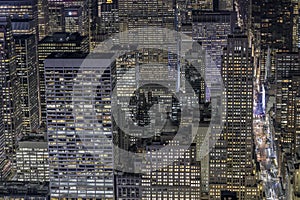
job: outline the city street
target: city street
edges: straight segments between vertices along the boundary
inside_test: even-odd
[[[261,180],[263,181],[264,189],[266,196],[266,200],[279,200],[284,199],[279,177],[278,176],[278,170],[276,153],[276,149],[274,145],[273,137],[269,125],[269,118],[268,113],[264,114],[265,110],[262,107],[262,95],[257,89],[256,94],[254,101],[254,134],[256,149],[255,149],[258,161],[260,162],[261,176]]]

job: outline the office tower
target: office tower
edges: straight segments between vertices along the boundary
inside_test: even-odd
[[[120,31],[124,31],[137,28],[142,28],[148,25],[152,26],[165,27],[170,29],[174,29],[175,22],[174,20],[175,12],[174,5],[175,7],[174,1],[170,0],[164,1],[160,0],[148,1],[118,0],[119,15],[120,23]]]
[[[23,125],[27,132],[38,127],[38,112],[38,108],[37,73],[37,42],[39,33],[38,28],[38,0],[29,0],[13,1],[0,1],[0,15],[10,16],[11,18],[12,33],[14,37],[15,43],[15,53],[16,57],[17,69],[16,68],[18,79],[21,81],[18,89],[21,91],[21,102],[20,104],[22,112],[22,120],[24,123]]]
[[[287,52],[292,50],[293,28],[293,7],[292,0],[286,0],[282,1],[272,0],[271,1],[267,0],[253,0],[251,6],[251,32],[250,36],[253,41],[254,54],[255,62],[255,66],[257,69],[257,78],[262,82],[268,78],[274,79],[275,75],[275,54],[279,52]]]
[[[218,77],[220,73],[222,56],[223,52],[222,49],[227,46],[227,41],[228,35],[232,33],[236,23],[236,13],[234,12],[225,11],[211,12],[193,11],[192,16],[193,16],[191,26],[192,24],[192,38],[200,44],[205,52],[205,66],[202,70],[206,77],[206,80],[215,80],[215,77]],[[210,83],[206,83],[205,88],[205,101],[211,101],[212,98],[216,98],[210,95],[219,93],[218,89],[214,85]],[[208,169],[201,168],[205,171],[208,171]]]
[[[5,17],[0,17],[0,31],[1,35],[0,40],[1,54],[0,65],[2,73],[1,74],[2,78],[3,102],[2,111],[4,126],[5,141],[6,145],[5,148],[9,154],[14,153],[16,141],[21,134],[22,128],[22,115],[20,93],[20,84],[19,80],[17,76],[17,70],[15,50],[15,45],[12,34],[11,25],[9,18]]]
[[[40,92],[41,114],[41,119],[42,123],[46,123],[46,111],[45,92],[44,61],[48,55],[49,56],[51,53],[60,52],[76,52],[81,51],[87,53],[89,48],[88,38],[80,35],[81,34],[75,33],[55,33],[51,36],[48,36],[39,42],[38,47],[39,72],[39,86]]]
[[[9,16],[13,18],[32,19],[37,23],[38,16],[37,1],[38,0],[4,0],[0,2],[1,17],[2,16]]]
[[[300,6],[298,2],[298,9],[299,7],[298,14],[298,18],[296,19],[297,23],[297,34],[296,38],[297,42],[296,47],[297,45],[299,51],[300,46]],[[295,17],[297,17],[296,15]]]
[[[300,3],[296,0],[292,0],[292,10],[293,8],[292,17],[292,26],[293,24],[292,33],[292,43],[293,51],[298,51],[298,47],[299,39],[298,41],[299,25],[299,17]]]
[[[91,23],[93,23],[91,20],[91,10],[90,3],[94,1],[84,0],[76,0],[72,1],[66,0],[50,0],[48,1],[49,5],[49,11],[50,29],[52,33],[57,32],[68,32],[66,28],[70,29],[70,23],[80,24],[81,33],[84,36],[90,36],[90,29]],[[81,20],[80,21],[74,22],[74,21],[80,15]],[[79,9],[76,14],[76,8]],[[68,27],[65,26],[67,25]]]
[[[225,90],[225,97],[222,103],[225,104],[224,115],[224,127],[221,135],[215,146],[210,153],[210,172],[209,177],[210,199],[221,199],[221,191],[229,191],[237,193],[237,199],[243,200],[254,199],[258,199],[258,189],[256,180],[255,169],[253,165],[253,107],[253,67],[251,54],[251,50],[249,49],[247,36],[241,33],[236,30],[234,34],[229,36],[227,46],[224,50],[221,73],[223,78]]]
[[[193,30],[192,34],[194,39],[199,42],[202,47],[206,50],[207,56],[206,64],[207,68],[211,68],[210,66],[218,67],[220,70],[221,66],[221,57],[223,53],[222,49],[226,47],[227,43],[227,38],[230,33],[231,35],[236,24],[236,12],[208,12],[194,11],[193,14],[192,28]]]
[[[227,39],[228,35],[232,33],[234,28],[236,24],[236,12],[208,12],[194,11],[193,14],[192,28],[193,32],[192,33],[193,39],[197,40],[206,51],[211,58],[206,62],[211,62],[205,66],[209,66],[215,63],[215,66],[220,69],[221,67],[221,62],[222,50],[227,44]]]
[[[46,137],[42,134],[33,133],[26,135],[19,141],[17,150],[16,151],[16,178],[18,181],[41,182],[49,182],[49,171],[48,156],[49,158],[48,151],[48,145]]]
[[[165,143],[164,139],[159,140],[154,141],[150,146],[146,146],[146,150],[152,159],[152,163],[145,163],[144,165],[143,172],[146,173],[142,175],[142,199],[166,199],[170,200],[175,199],[184,199],[188,200],[197,199],[201,199],[201,175],[200,162],[196,161],[197,154],[196,151],[196,144],[192,144],[190,148],[187,150],[179,145],[178,145],[176,141],[169,141],[169,145],[174,145],[173,150],[167,156],[159,150]],[[161,136],[166,138],[169,136]],[[164,158],[162,162],[161,156]]]
[[[37,59],[37,46],[36,37],[33,33],[29,35],[24,34],[20,35],[14,35],[16,51],[17,75],[20,81],[21,100],[22,118],[23,130],[28,133],[33,130],[38,128],[39,122],[39,107],[38,96],[39,98],[38,91],[38,73],[37,68],[38,70]]]
[[[39,36],[39,40],[43,39],[45,36],[49,35],[50,32],[49,27],[50,29],[49,22],[49,7],[48,0],[38,0],[38,24]]]
[[[170,78],[170,72],[168,66],[168,55],[163,50],[151,49],[144,49],[135,52],[126,54],[117,59],[116,68],[116,80],[117,84],[115,89],[118,100],[117,108],[118,112],[114,115],[117,123],[114,127],[118,129],[114,133],[114,140],[120,149],[126,150],[124,152],[116,150],[114,151],[115,165],[116,169],[122,172],[128,170],[137,174],[136,176],[126,173],[117,173],[118,180],[136,180],[140,180],[141,184],[138,196],[132,196],[128,193],[137,189],[135,185],[131,184],[124,184],[120,181],[116,187],[125,193],[124,195],[120,194],[121,198],[160,199],[198,199],[201,195],[201,190],[200,163],[197,159],[197,153],[195,143],[190,149],[181,144],[183,142],[175,139],[180,121],[181,128],[185,128],[184,133],[192,134],[193,127],[191,114],[188,119],[181,121],[179,101],[171,92],[176,90],[176,79]],[[165,146],[171,146],[173,151],[167,153],[159,150]],[[144,135],[148,133],[142,129],[143,126],[149,126],[150,131],[154,131],[153,135]],[[131,157],[125,152],[137,153],[143,154],[144,156]],[[159,112],[148,109],[156,104],[160,105]],[[167,112],[167,120],[161,113]],[[164,87],[163,85],[170,85],[170,90]],[[130,100],[130,105],[125,101],[128,97]],[[122,118],[127,115],[124,121],[116,118]],[[132,119],[136,126],[130,124]],[[183,85],[180,89],[187,90]],[[186,180],[178,183],[179,179]],[[141,159],[148,156],[148,159]],[[189,76],[194,77],[191,73]]]
[[[0,1],[0,16],[9,16],[13,19],[11,20],[18,19],[22,19],[33,20],[34,25],[36,32],[35,34],[39,35],[38,34],[37,29],[38,31],[38,0],[3,0],[5,1]]]
[[[17,75],[20,80],[21,96],[21,101],[23,124],[23,130],[27,133],[37,128],[39,124],[39,107],[38,96],[39,98],[38,89],[38,75],[37,46],[36,27],[35,23],[33,19],[12,19],[12,32],[15,42],[17,70]]]
[[[82,35],[84,34],[83,25],[83,8],[79,6],[71,6],[73,7],[68,7],[64,9],[65,23],[65,32],[69,32],[72,33],[77,32],[81,34]]]
[[[119,32],[119,18],[118,1],[114,1],[111,3],[107,3],[107,2],[100,4],[100,6],[99,10],[100,10],[99,14],[99,18],[100,22],[97,28],[97,30],[99,33],[99,35],[97,39],[100,41],[102,41],[106,39],[114,34]]]
[[[50,34],[57,32],[64,32],[65,30],[65,22],[64,13],[65,15],[64,9],[64,5],[60,4],[61,5],[51,4],[49,1],[49,30]]]
[[[295,87],[297,84],[297,80],[294,76],[300,75],[300,66],[299,53],[293,52],[295,53],[281,53],[276,55],[276,90],[275,115],[275,126],[278,131],[279,129],[280,137],[280,141],[281,145],[287,145],[291,148],[294,146],[289,146],[293,143],[296,142],[294,136],[296,130],[297,132],[297,127],[293,127],[297,124],[290,124],[297,122],[297,118],[292,117],[296,117],[294,112],[298,112],[296,109],[298,105],[291,102],[296,101],[297,95],[297,91]],[[294,110],[290,109],[294,108]]]
[[[289,136],[285,138],[289,138],[291,144],[292,144],[291,148],[293,155],[297,155],[296,154],[300,149],[300,117],[299,119],[300,113],[300,90],[299,92],[300,84],[300,74],[296,75],[294,75],[291,79],[291,87],[290,87],[288,92],[287,111],[287,125],[286,132],[285,134]]]
[[[5,150],[5,139],[3,122],[2,107],[2,98],[0,98],[1,102],[0,119],[0,181],[2,181],[8,178],[11,172],[11,163],[7,158]],[[0,93],[2,97],[2,86],[0,92]],[[1,75],[1,82],[3,82],[3,78]]]
[[[281,144],[290,145],[294,140],[294,135],[288,131],[288,125],[290,117],[292,117],[291,113],[288,112],[291,105],[289,101],[293,99],[293,96],[290,96],[290,92],[297,92],[293,90],[293,84],[295,84],[293,81],[293,76],[300,74],[300,60],[299,53],[293,52],[295,53],[280,53],[276,55],[276,70],[277,68],[276,75],[276,90],[275,113],[275,123],[276,127],[280,130],[280,136],[281,134],[280,140]]]
[[[175,28],[175,2],[172,0],[166,0],[164,1],[160,0],[148,1],[142,0],[144,1],[124,0],[118,0],[120,32],[128,31],[139,28],[143,28],[153,26],[162,28],[166,28],[174,30]],[[133,37],[128,38],[128,34],[122,34],[121,41],[124,40],[125,42],[138,41],[144,41],[143,37],[138,39]],[[151,33],[147,33],[148,38],[157,38],[158,31]]]
[[[72,53],[68,54],[51,54],[45,61],[46,98],[47,112],[47,127],[49,150],[50,177],[51,183],[51,198],[55,199],[68,198],[86,198],[114,200],[113,181],[113,147],[109,141],[112,140],[111,101],[111,95],[115,62],[111,62],[112,54],[103,54],[97,55],[89,61],[83,62],[87,54],[77,53]],[[78,72],[82,63],[84,67],[82,71]],[[102,68],[104,72],[102,75],[98,73]],[[91,64],[94,58],[97,64]],[[96,95],[89,95],[95,90]],[[87,102],[95,102],[91,104]],[[95,116],[92,112],[96,112]]]

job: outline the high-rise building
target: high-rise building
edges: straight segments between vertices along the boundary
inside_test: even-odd
[[[19,181],[40,182],[49,182],[49,176],[48,149],[48,145],[46,137],[42,134],[33,133],[24,136],[18,143],[18,147],[16,151],[16,179]]]
[[[33,130],[38,128],[39,124],[39,108],[38,95],[39,97],[38,90],[38,73],[37,68],[38,70],[37,59],[37,47],[36,36],[32,34],[28,35],[23,34],[21,35],[14,35],[16,51],[17,75],[20,81],[21,99],[22,116],[22,120],[23,128],[25,132],[29,132]]]
[[[1,17],[2,16],[9,16],[13,18],[32,19],[37,23],[38,15],[37,0],[4,0],[0,2]]]
[[[17,19],[22,19],[33,20],[34,25],[36,32],[38,29],[38,0],[3,0],[5,1],[0,1],[0,16],[8,16],[12,18],[12,20]],[[35,34],[39,34],[37,31]]]
[[[206,51],[205,58],[205,68],[203,70],[206,75],[208,79],[218,76],[219,72],[216,70],[221,69],[221,64],[222,60],[223,50],[227,45],[227,41],[228,35],[232,33],[237,21],[235,12],[223,11],[211,12],[193,11],[192,30],[192,35],[193,39],[200,43],[201,47]],[[210,90],[215,89],[208,85],[206,89],[206,97],[209,102],[210,99]]]
[[[258,79],[262,82],[268,78],[274,79],[275,75],[275,57],[276,53],[281,52],[287,52],[292,50],[293,36],[293,5],[292,0],[286,0],[280,1],[274,0],[268,1],[270,0],[253,0],[251,3],[251,32],[250,36],[253,42],[254,54],[256,71],[256,75]]]
[[[138,28],[142,28],[151,26],[170,29],[175,30],[175,2],[172,0],[158,0],[148,1],[142,0],[144,1],[126,0],[118,0],[119,18],[120,32],[128,31],[133,30]],[[122,34],[121,43],[123,38],[127,44],[128,41],[136,41],[138,40],[143,41],[143,37],[138,39],[134,37],[128,38],[128,34]],[[157,32],[149,33],[148,31],[147,35],[152,41],[156,41],[151,38],[157,38]],[[133,36],[133,34],[129,34],[129,35]]]
[[[165,199],[169,200],[176,199],[184,199],[188,200],[197,199],[201,199],[201,175],[200,162],[196,161],[197,155],[196,148],[196,144],[192,144],[190,148],[187,150],[179,145],[178,145],[176,141],[169,141],[168,145],[174,145],[172,153],[171,152],[167,155],[158,150],[165,144],[164,138],[160,141],[154,141],[150,146],[146,146],[145,149],[152,159],[152,163],[144,163],[143,173],[146,173],[142,175],[142,197],[140,198],[149,200],[152,199]],[[166,138],[169,136],[161,136]],[[164,157],[163,162],[161,157]]]
[[[287,126],[285,130],[285,135],[288,135],[284,138],[289,138],[291,144],[292,144],[290,148],[293,155],[296,155],[297,152],[299,152],[300,146],[300,94],[300,90],[299,92],[300,84],[300,74],[296,75],[294,75],[291,79],[291,87],[289,88],[287,106],[288,104],[287,111]]]
[[[119,32],[119,18],[118,1],[114,1],[111,3],[104,3],[100,4],[99,13],[99,24],[97,27],[98,36],[97,40],[102,41],[106,39],[114,34]]]
[[[92,21],[91,20],[91,10],[90,3],[94,1],[84,0],[76,0],[72,1],[66,0],[50,0],[48,1],[49,5],[49,24],[51,33],[58,32],[69,32],[67,31],[72,27],[70,23],[73,23],[73,26],[76,30],[76,26],[79,30],[80,28],[80,34],[84,36],[90,36],[90,29]],[[78,18],[79,16],[80,20],[76,18]],[[67,27],[68,30],[66,30]]]
[[[80,53],[72,53],[68,54],[51,54],[45,61],[46,98],[47,114],[47,127],[49,150],[49,157],[51,188],[51,198],[55,199],[68,198],[85,198],[114,200],[113,151],[113,147],[111,143],[108,139],[112,140],[111,95],[115,62],[111,62],[112,54],[105,54],[95,55],[96,65],[90,63],[93,63],[93,58],[86,58],[92,61],[84,61],[87,55]],[[98,73],[102,68],[104,72],[102,75]],[[95,91],[97,95],[90,95]],[[81,65],[85,67],[80,69]]]
[[[20,104],[22,112],[22,119],[24,128],[27,132],[38,127],[39,121],[38,122],[39,114],[38,94],[37,81],[38,81],[37,74],[37,44],[39,32],[38,30],[39,26],[38,15],[38,0],[32,0],[24,1],[26,0],[16,1],[8,0],[6,1],[0,1],[0,15],[7,16],[11,17],[11,27],[15,42],[14,49],[16,57],[17,69],[17,77],[21,82],[19,87],[21,98],[21,102]]]
[[[5,140],[4,129],[3,122],[2,117],[3,119],[2,112],[2,103],[1,104],[0,115],[0,179],[1,181],[6,180],[9,176],[11,172],[11,162],[7,158],[5,150]],[[2,86],[0,92],[1,96],[2,96]],[[1,82],[3,81],[3,77],[1,77]],[[2,102],[2,97],[1,100],[1,101]]]
[[[65,15],[64,9],[64,5],[62,4],[58,5],[54,4],[51,4],[49,1],[49,31],[51,35],[51,33],[60,32],[64,32],[65,30],[65,22],[64,13]]]
[[[280,136],[281,134],[280,140],[281,144],[289,145],[294,141],[294,137],[293,130],[288,130],[288,123],[291,127],[290,121],[292,116],[293,118],[293,113],[289,113],[290,109],[293,104],[289,104],[295,97],[294,95],[290,95],[295,92],[293,85],[294,84],[298,83],[293,81],[293,76],[298,74],[300,74],[300,60],[299,53],[295,52],[290,53],[280,53],[276,55],[276,70],[277,68],[276,75],[276,90],[275,113],[275,123],[276,127],[280,130]]]
[[[44,65],[44,61],[48,55],[49,56],[51,53],[64,52],[76,52],[81,51],[87,53],[89,48],[88,38],[80,35],[79,33],[71,33],[73,34],[62,32],[64,33],[55,33],[51,36],[48,36],[41,40],[38,45],[39,76],[40,101],[41,107],[40,105],[41,111],[41,119],[42,123],[46,123],[46,111],[45,92],[45,88]]]
[[[1,82],[3,93],[3,102],[2,111],[4,127],[5,140],[6,144],[5,148],[7,151],[7,153],[13,153],[15,149],[16,142],[22,131],[22,118],[21,101],[20,82],[17,75],[17,70],[15,50],[15,43],[12,35],[11,24],[10,19],[6,17],[0,17],[0,41],[1,53],[0,62],[2,82]]]
[[[37,31],[34,19],[21,19],[17,18],[12,20],[12,31],[15,42],[16,51],[17,73],[19,80],[20,78],[21,96],[21,102],[23,123],[23,127],[25,132],[29,132],[37,128],[39,124],[39,104],[38,99],[39,95],[38,90],[38,75],[37,44]]]
[[[237,193],[237,199],[258,199],[258,189],[256,179],[255,169],[253,163],[253,76],[253,67],[251,53],[248,43],[247,36],[237,31],[234,34],[229,36],[227,46],[224,50],[221,72],[223,78],[225,90],[225,97],[222,102],[225,106],[224,112],[224,127],[221,135],[215,146],[210,153],[210,172],[209,177],[210,199],[221,199],[221,195],[222,191],[229,191]]]
[[[49,35],[50,32],[49,27],[50,29],[49,22],[49,13],[48,0],[38,0],[38,24],[39,36],[39,40],[43,39],[45,36]]]
[[[81,34],[82,35],[84,35],[83,24],[83,8],[79,6],[71,6],[73,7],[68,7],[64,9],[65,25],[65,32],[69,32],[72,33],[77,32]]]

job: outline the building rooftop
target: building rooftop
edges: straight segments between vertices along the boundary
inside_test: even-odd
[[[74,33],[60,32],[56,32],[51,36],[47,36],[39,42],[42,43],[66,43],[70,42],[79,43],[85,38],[86,38],[86,36],[82,36],[78,33]]]

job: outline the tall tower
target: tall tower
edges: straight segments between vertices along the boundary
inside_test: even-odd
[[[268,78],[274,78],[276,69],[275,66],[275,57],[276,53],[283,52],[288,52],[292,50],[293,38],[293,5],[292,0],[285,0],[281,1],[273,0],[252,0],[251,5],[251,37],[253,37],[253,46],[255,54],[255,66],[257,71],[257,77],[261,82],[265,82],[265,75],[266,71],[270,72]],[[271,50],[270,55],[272,56],[268,56],[269,50]]]
[[[210,176],[209,180],[210,186],[210,199],[220,199],[222,192],[229,191],[237,193],[237,199],[243,200],[252,199],[258,199],[257,193],[256,178],[253,172],[252,152],[253,150],[253,129],[252,125],[253,119],[253,68],[251,55],[251,51],[248,46],[248,41],[247,36],[237,31],[234,34],[229,36],[227,46],[224,50],[221,72],[223,79],[225,90],[225,98],[223,99],[224,109],[224,128],[219,140],[210,153]]]
[[[51,54],[45,61],[46,98],[49,157],[51,189],[51,198],[55,199],[70,198],[81,198],[114,200],[113,169],[113,145],[107,140],[112,138],[111,94],[113,75],[115,66],[115,62],[111,62],[111,54],[99,54],[96,60],[97,66],[93,64],[89,65],[84,62],[87,54],[77,53],[67,53],[63,54]],[[98,74],[100,69],[104,70],[104,74]],[[82,64],[86,67],[79,71]],[[87,61],[87,63],[93,63],[92,59],[91,62]],[[96,95],[91,95],[94,91]]]
[[[14,40],[12,36],[11,23],[9,18],[5,17],[0,17],[0,50],[1,48],[0,61],[1,75],[3,79],[1,83],[3,91],[3,103],[2,112],[3,118],[6,147],[5,147],[8,153],[13,153],[15,148],[16,142],[18,138],[21,134],[22,128],[22,115],[20,93],[20,84],[19,80],[17,76],[16,57],[15,52],[15,44]]]
[[[175,1],[171,0],[157,0],[147,1],[143,0],[139,1],[131,0],[119,0],[118,2],[119,14],[119,18],[120,32],[123,36],[120,40],[121,44],[123,39],[126,41],[137,41],[137,38],[133,37],[129,39],[127,34],[122,34],[122,32],[126,31],[130,31],[134,29],[149,27],[154,27],[167,28],[173,30],[175,27],[175,5],[176,7]],[[160,33],[155,32],[151,33],[147,33],[146,37],[153,38],[157,38],[157,34],[162,34]],[[144,41],[144,38],[138,38],[139,41]]]
[[[77,52],[81,51],[85,53],[87,53],[89,48],[88,38],[80,35],[79,33],[72,33],[74,34],[66,33],[56,33],[54,34],[46,37],[41,40],[38,45],[38,51],[39,71],[39,83],[41,111],[41,121],[44,125],[46,122],[46,110],[45,91],[45,87],[44,66],[44,61],[51,53],[66,52]]]
[[[38,0],[38,24],[39,36],[39,40],[43,39],[46,36],[50,33],[49,27],[50,29],[49,22],[49,13],[48,0]]]
[[[296,127],[292,124],[297,118],[293,119],[294,115],[295,107],[296,106],[293,102],[297,96],[297,92],[296,88],[297,80],[293,76],[300,74],[300,60],[299,53],[295,52],[288,53],[278,53],[276,56],[276,67],[277,71],[276,76],[276,94],[275,99],[276,97],[275,108],[275,122],[279,128],[281,136],[280,139],[281,144],[288,145],[292,144],[295,140],[293,133]]]
[[[37,41],[38,39],[38,0],[3,0],[5,1],[0,1],[0,16],[9,16],[14,20],[16,19],[31,20],[33,21],[34,27],[36,32],[35,33],[37,37]]]
[[[7,158],[7,156],[5,150],[5,138],[4,131],[2,111],[2,107],[3,105],[1,103],[0,116],[0,181],[6,180],[9,175],[10,175],[11,171],[11,163]],[[1,89],[0,93],[2,97],[2,88],[0,88]],[[1,76],[1,81],[2,83],[3,79]],[[2,99],[1,100],[2,102]]]
[[[38,128],[39,124],[39,108],[38,77],[37,42],[34,20],[30,19],[13,19],[12,24],[13,29],[12,31],[15,42],[17,70],[17,75],[20,80],[21,96],[21,105],[23,114],[22,117],[24,132],[28,133]]]
[[[91,21],[91,10],[92,8],[90,4],[93,0],[72,0],[74,1],[66,0],[50,0],[48,1],[49,7],[49,23],[50,31],[51,33],[58,32],[62,32],[66,31],[66,27],[65,26],[67,25],[70,18],[76,18],[80,15],[80,34],[85,36],[89,36],[90,32]],[[67,20],[67,24],[66,23]]]

